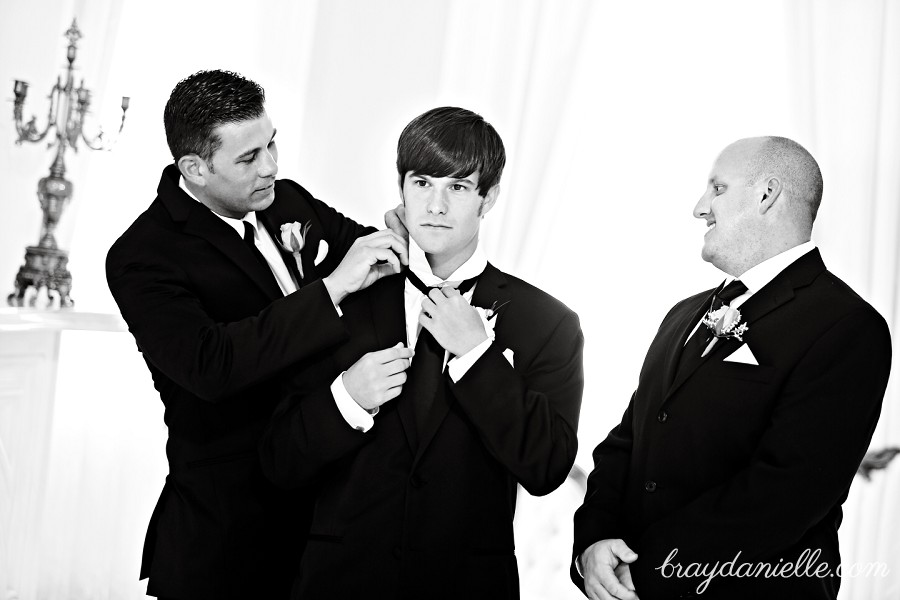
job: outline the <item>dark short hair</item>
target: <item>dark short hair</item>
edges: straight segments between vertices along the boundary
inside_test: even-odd
[[[478,192],[483,197],[500,180],[505,163],[505,150],[501,139],[494,128],[479,115],[469,110],[453,107],[442,107],[430,110],[412,120],[404,129],[399,138],[397,152],[397,166],[401,187],[405,176],[408,172],[435,177],[466,177],[478,170],[479,174]]]
[[[174,88],[164,109],[164,124],[169,147],[175,161],[188,154],[197,154],[211,166],[212,155],[221,147],[222,141],[213,131],[221,124],[241,122],[259,117],[264,112],[265,94],[263,88],[256,83],[236,73],[222,70],[208,70],[195,73],[179,82]]]

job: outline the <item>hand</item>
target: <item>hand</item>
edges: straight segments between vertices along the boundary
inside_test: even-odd
[[[400,272],[401,264],[408,264],[408,249],[406,240],[389,230],[382,230],[356,239],[349,251],[335,270],[323,280],[333,303],[337,305],[348,295],[367,287],[382,277]]]
[[[408,240],[409,234],[407,227],[405,225],[405,206],[401,203],[396,207],[386,212],[384,218],[385,226],[397,234],[405,240]]]
[[[629,565],[637,559],[637,555],[620,539],[608,539],[599,541],[587,548],[581,556],[581,562],[587,596],[591,600],[638,600],[631,577]]]
[[[406,379],[406,370],[409,366],[413,351],[399,343],[393,347],[379,351],[367,353],[343,374],[343,383],[346,390],[357,404],[367,411],[371,410],[398,396]]]
[[[488,338],[483,322],[477,312],[455,288],[432,289],[423,301],[422,312],[419,317],[419,323],[430,332],[441,346],[455,356],[461,356]]]

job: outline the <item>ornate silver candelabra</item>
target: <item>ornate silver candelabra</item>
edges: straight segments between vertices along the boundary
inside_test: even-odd
[[[91,91],[84,86],[84,79],[76,89],[74,79],[74,65],[80,32],[75,20],[65,34],[69,41],[67,53],[68,66],[64,84],[59,76],[49,95],[50,103],[47,126],[39,132],[34,115],[28,122],[23,124],[23,107],[28,89],[28,83],[16,79],[14,86],[14,118],[18,135],[17,143],[42,141],[52,129],[57,136],[48,143],[48,148],[56,147],[56,154],[49,175],[40,179],[37,192],[43,214],[41,237],[37,246],[27,246],[25,256],[25,264],[19,268],[15,281],[15,291],[7,297],[11,306],[35,306],[42,289],[46,290],[48,306],[72,307],[73,302],[70,296],[72,278],[67,268],[68,253],[57,246],[54,232],[63,210],[73,193],[72,183],[65,178],[65,152],[70,147],[77,152],[79,137],[91,150],[110,150],[116,141],[105,138],[101,127],[93,138],[84,133],[83,124],[91,103]],[[129,97],[122,97],[122,118],[117,134],[122,132],[129,103]]]

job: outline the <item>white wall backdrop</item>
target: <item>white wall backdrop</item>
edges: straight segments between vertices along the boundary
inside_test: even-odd
[[[46,93],[65,63],[65,31],[75,16],[83,33],[77,65],[95,97],[96,117],[114,125],[121,95],[132,97],[125,136],[112,153],[71,153],[67,162],[76,193],[60,225],[58,241],[70,250],[76,308],[88,311],[117,312],[105,284],[103,262],[109,245],[153,199],[161,168],[170,161],[162,126],[162,109],[174,83],[200,68],[229,68],[259,81],[267,90],[269,112],[279,131],[280,175],[298,180],[313,193],[357,219],[374,225],[397,200],[393,150],[404,123],[430,107],[450,104],[475,109],[495,125],[506,143],[508,158],[499,205],[486,219],[483,241],[493,262],[554,294],[579,312],[586,338],[586,387],[581,422],[579,464],[589,471],[591,450],[620,418],[636,381],[644,353],[663,315],[676,300],[717,283],[722,276],[698,257],[705,226],[690,215],[718,150],[739,137],[774,134],[796,138],[819,159],[825,178],[825,197],[814,236],[828,265],[878,308],[897,331],[900,209],[900,3],[890,0],[624,1],[576,0],[327,0],[192,1],[182,0],[0,0],[0,96],[11,100],[13,78],[31,82],[25,113],[44,117]],[[78,333],[63,338],[51,472],[56,482],[47,492],[47,575],[40,598],[140,598],[145,586],[136,581],[143,531],[165,474],[162,409],[129,335]],[[843,598],[900,597],[900,516],[900,476],[897,467],[853,488],[841,534],[846,561],[886,561],[893,569],[887,578],[844,579]],[[9,292],[26,245],[36,243],[41,221],[34,189],[54,157],[41,145],[16,146],[10,110],[0,120],[0,293]],[[873,446],[899,445],[900,421],[895,376]]]

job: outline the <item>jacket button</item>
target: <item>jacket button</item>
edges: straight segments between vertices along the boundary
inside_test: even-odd
[[[647,492],[652,493],[656,491],[657,487],[657,486],[656,482],[652,481],[647,481],[645,484],[644,488]]]
[[[664,410],[659,412],[657,418],[658,422],[663,423],[667,422],[668,417],[668,413]]]
[[[413,475],[409,481],[411,486],[415,488],[420,488],[424,485],[424,481],[421,477],[417,475]]]
[[[395,546],[392,550],[392,554],[394,558],[399,559],[401,556],[401,550],[400,546]]]

